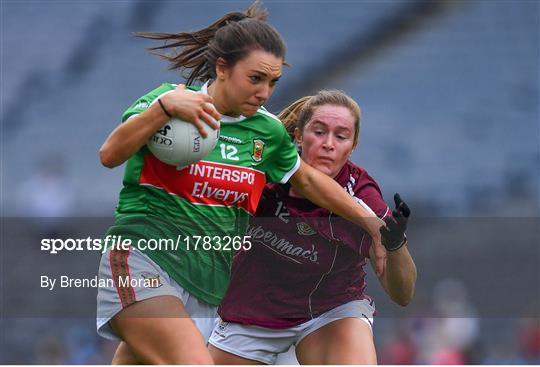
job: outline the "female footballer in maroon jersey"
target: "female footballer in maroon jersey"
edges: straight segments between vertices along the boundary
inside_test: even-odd
[[[373,364],[377,362],[372,332],[374,305],[370,297],[365,294],[364,267],[368,258],[373,266],[374,252],[370,237],[362,229],[351,225],[327,210],[316,206],[304,198],[290,184],[269,184],[265,189],[256,216],[248,230],[253,246],[251,250],[238,252],[234,260],[230,286],[219,308],[221,320],[210,338],[210,351],[216,364],[275,364],[277,354],[287,351],[291,345],[296,345],[296,355],[300,364]],[[360,108],[351,98],[339,91],[321,91],[317,95],[300,99],[285,110],[280,117],[300,148],[303,160],[335,180],[362,206],[384,220],[387,225],[380,229],[387,252],[386,268],[379,276],[380,282],[393,301],[403,306],[408,304],[413,296],[417,270],[408,251],[405,231],[410,210],[397,193],[394,198],[396,209],[391,212],[383,199],[379,187],[364,169],[353,164],[348,158],[357,145],[360,125]]]
[[[122,236],[131,235],[135,244],[150,239],[194,238],[212,234],[213,244],[209,250],[199,247],[198,251],[183,244],[178,248],[144,252],[135,246],[119,251],[109,249],[101,258],[99,274],[102,279],[116,279],[116,287],[100,288],[98,293],[96,325],[99,333],[105,337],[122,340],[113,361],[117,363],[181,364],[210,364],[212,360],[206,346],[206,339],[212,331],[215,311],[228,285],[232,251],[223,249],[219,243],[243,233],[249,219],[256,208],[265,182],[288,182],[310,200],[339,214],[367,230],[375,243],[378,270],[382,273],[385,262],[385,253],[379,229],[384,223],[360,206],[330,178],[302,162],[280,121],[262,107],[272,94],[285,62],[286,47],[279,33],[265,21],[267,14],[257,1],[244,12],[229,12],[209,26],[194,32],[138,34],[142,37],[164,41],[164,45],[154,49],[169,52],[163,55],[171,64],[171,69],[187,71],[187,85],[197,82],[205,83],[198,93],[191,93],[168,82],[137,100],[123,115],[123,123],[114,129],[100,149],[100,160],[104,166],[113,168],[127,161],[123,183],[114,223],[107,233]],[[218,118],[222,122],[220,130],[222,141],[202,164],[208,169],[193,173],[189,170],[178,170],[159,161],[145,147],[146,141],[172,117],[176,117],[194,123],[205,138],[205,122],[215,129]],[[158,287],[119,286],[120,280],[153,278],[162,280]],[[257,184],[232,181],[247,172],[259,178]],[[229,191],[249,202],[248,211],[238,201],[230,203]],[[217,167],[211,179],[201,172],[208,172]]]

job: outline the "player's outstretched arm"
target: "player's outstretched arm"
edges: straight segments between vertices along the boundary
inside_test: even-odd
[[[118,166],[128,159],[140,149],[147,142],[149,138],[169,120],[170,116],[179,118],[194,123],[203,138],[207,136],[204,126],[204,122],[214,129],[219,128],[217,121],[222,118],[212,104],[212,96],[200,93],[194,93],[186,90],[181,84],[176,90],[160,98],[163,107],[158,103],[154,103],[145,111],[131,118],[116,128],[108,137],[99,151],[101,163],[105,166],[111,168]]]
[[[406,306],[412,300],[417,276],[416,267],[412,258],[408,250],[408,243],[405,233],[410,214],[410,210],[406,203],[402,200],[399,194],[394,194],[395,208],[392,213],[392,217],[384,218],[385,226],[380,229],[382,237],[382,243],[385,247],[387,251],[387,259],[385,271],[379,277],[380,282],[387,293],[393,301],[402,306]],[[370,256],[373,257],[374,253],[370,249]],[[372,259],[372,265],[374,266]]]
[[[381,234],[380,229],[384,222],[358,204],[338,183],[328,176],[313,168],[302,161],[300,167],[291,178],[290,182],[298,192],[318,206],[325,208],[342,217],[362,227],[372,238],[375,250],[375,270],[378,275],[383,273],[385,265],[385,252],[381,242]]]

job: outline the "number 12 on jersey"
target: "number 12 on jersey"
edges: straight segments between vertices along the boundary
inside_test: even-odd
[[[225,159],[234,161],[238,161],[239,157],[237,156],[238,150],[235,146],[229,145],[222,143],[221,142],[220,147],[222,159]]]

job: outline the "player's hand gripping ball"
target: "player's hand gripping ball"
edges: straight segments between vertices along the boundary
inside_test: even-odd
[[[388,217],[384,218],[385,226],[380,227],[380,231],[382,238],[382,243],[388,251],[394,251],[402,247],[406,242],[405,232],[407,228],[408,219],[411,212],[407,204],[403,201],[398,193],[394,194],[395,208],[392,213],[393,217]]]
[[[177,118],[171,118],[165,125],[152,136],[147,143],[149,150],[161,161],[167,164],[176,166],[179,168],[183,168],[204,158],[213,150],[219,138],[220,129],[207,129],[209,137],[205,138],[201,136],[195,125]]]

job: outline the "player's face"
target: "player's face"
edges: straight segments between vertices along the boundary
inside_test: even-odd
[[[315,109],[311,118],[306,124],[302,133],[297,129],[295,132],[296,140],[301,146],[301,156],[304,161],[313,167],[333,178],[338,174],[352,152],[353,148],[355,132],[355,122],[354,117],[349,109],[343,106],[329,105],[324,105]]]
[[[254,115],[257,111],[270,97],[273,92],[275,85],[281,76],[282,70],[283,59],[262,50],[252,50],[248,56],[238,62],[231,68],[224,68],[222,73],[218,75],[223,83],[225,108],[228,112],[226,114],[233,116],[243,115],[248,117]]]

